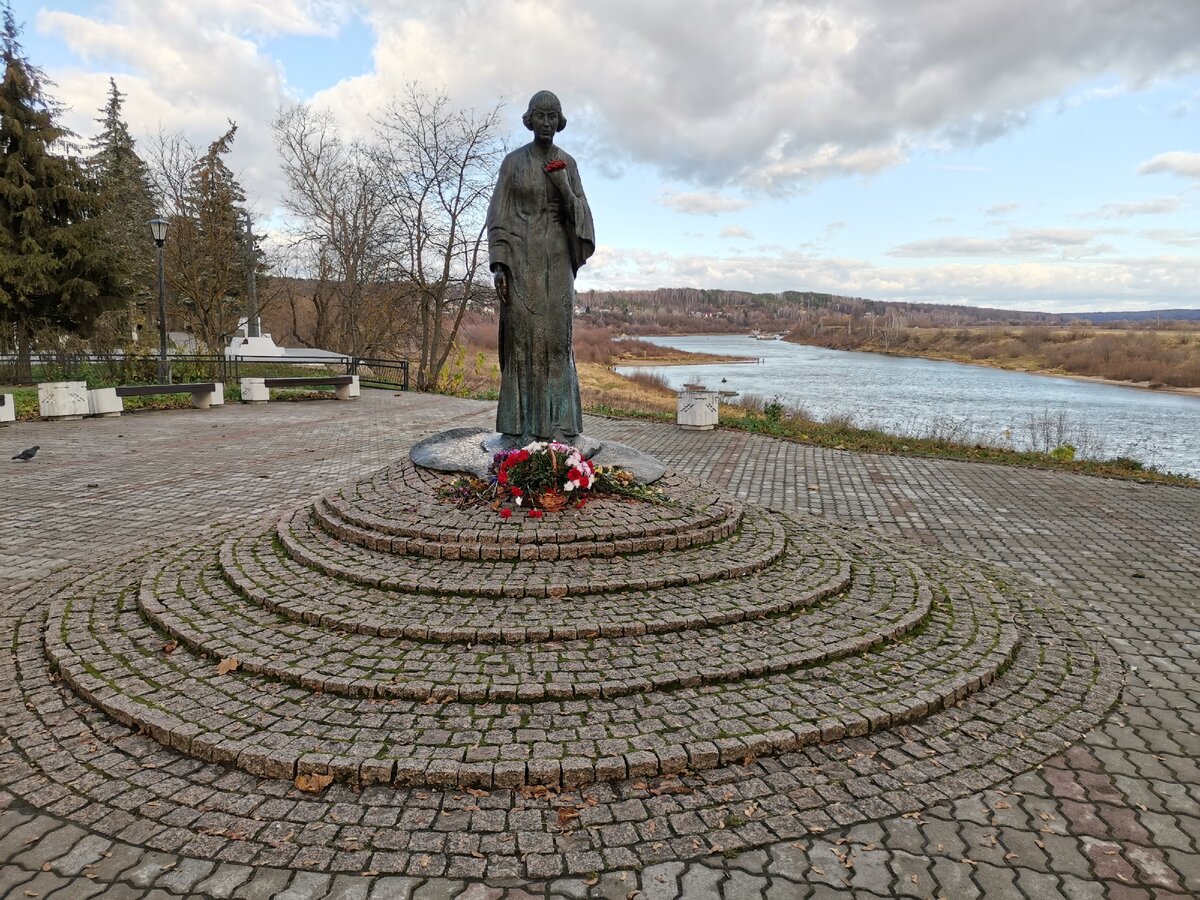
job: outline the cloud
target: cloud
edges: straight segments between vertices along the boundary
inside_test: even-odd
[[[993,218],[1006,216],[1010,213],[1020,208],[1022,204],[1015,202],[1008,202],[1006,203],[1000,203],[991,205],[984,210],[986,215]]]
[[[1170,173],[1189,178],[1200,179],[1200,153],[1174,151],[1156,155],[1139,166],[1137,172],[1143,175],[1164,172]]]
[[[745,0],[738,4],[684,0],[611,0],[599,5],[494,0],[485,4],[396,3],[392,0],[368,0],[360,6],[378,35],[373,72],[325,91],[321,100],[357,116],[413,78],[446,88],[452,96],[482,105],[502,93],[516,107],[542,85],[558,91],[571,121],[563,143],[582,143],[604,159],[645,161],[668,177],[714,189],[730,184],[782,195],[828,177],[875,173],[901,163],[918,146],[952,147],[979,144],[1024,126],[1041,105],[1104,76],[1137,88],[1163,75],[1194,71],[1199,67],[1200,21],[1188,4],[1165,0],[1095,5],[1094,0],[980,0],[948,9],[940,3],[901,4],[885,0],[814,0],[802,4],[768,0]],[[536,47],[521,37],[537,34]]]
[[[748,230],[742,227],[730,225],[723,228],[717,237],[724,239],[742,239],[753,240],[753,234]]]
[[[49,9],[40,11],[35,22],[39,31],[59,37],[90,69],[51,73],[57,83],[54,95],[71,106],[64,123],[86,137],[94,132],[97,110],[105,103],[110,73],[127,99],[122,113],[140,144],[161,129],[181,132],[193,143],[202,148],[225,132],[229,119],[240,125],[231,155],[231,165],[258,206],[273,208],[283,187],[269,127],[277,108],[292,97],[282,67],[261,49],[259,42],[282,35],[307,36],[332,33],[349,13],[349,6],[323,0],[207,0],[203,4],[180,0],[161,0],[150,5],[134,0],[112,0],[101,13],[86,16]]]
[[[272,203],[282,188],[268,127],[279,104],[298,98],[267,46],[279,36],[333,34],[350,15],[361,16],[376,37],[365,74],[344,79],[310,98],[333,111],[352,134],[367,131],[372,114],[413,79],[468,106],[490,108],[503,96],[512,140],[526,140],[518,116],[531,92],[547,86],[558,92],[570,123],[562,144],[596,171],[612,174],[635,162],[695,191],[675,195],[684,212],[705,215],[744,207],[737,194],[784,196],[829,178],[876,175],[926,150],[971,146],[1024,127],[1044,105],[1104,78],[1127,91],[1200,70],[1200,18],[1189,3],[1162,0],[1096,5],[1095,0],[975,0],[949,8],[937,3],[900,4],[890,0],[742,0],[737,4],[715,0],[607,0],[603,4],[531,3],[527,0],[439,3],[428,0],[110,0],[85,15],[48,10],[37,15],[38,30],[59,36],[86,65],[86,70],[53,71],[59,98],[75,107],[67,125],[89,135],[111,71],[131,98],[125,110],[136,135],[182,128],[198,145],[214,138],[230,117],[242,126],[233,156],[250,192]],[[1147,161],[1141,171],[1172,171],[1196,178],[1200,153],[1168,153]]]
[[[1116,219],[1135,216],[1161,214],[1173,212],[1179,208],[1180,202],[1178,197],[1168,196],[1138,202],[1118,203],[1107,203],[1097,209],[1087,213],[1079,214],[1078,218],[1093,218]]]
[[[896,257],[925,258],[971,257],[978,258],[1021,258],[1055,256],[1063,258],[1076,258],[1110,252],[1114,249],[1109,245],[1096,242],[1097,231],[1087,229],[1066,229],[1045,228],[1041,229],[1011,229],[1007,236],[995,239],[952,236],[913,241],[898,246],[889,251],[888,255]]]
[[[995,306],[999,308],[1059,311],[1196,307],[1195,285],[1200,278],[1200,258],[1175,256],[1122,258],[1083,262],[958,263],[921,266],[880,267],[865,260],[786,253],[774,255],[706,255],[658,253],[602,245],[580,274],[580,289],[646,289],[685,286],[764,292],[808,290],[880,299]]]
[[[1143,237],[1156,242],[1185,248],[1200,247],[1200,231],[1188,231],[1181,229],[1148,229],[1138,232]]]
[[[691,192],[687,193],[667,192],[657,198],[656,202],[677,212],[690,215],[712,215],[744,209],[751,205],[750,201],[714,192]]]

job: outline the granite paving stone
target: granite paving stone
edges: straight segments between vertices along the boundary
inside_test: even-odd
[[[489,403],[369,391],[360,400],[144,413],[111,420],[6,425],[15,444],[44,446],[38,460],[6,476],[0,573],[15,600],[0,611],[5,650],[0,659],[0,883],[62,897],[198,895],[268,897],[318,884],[358,896],[456,896],[467,890],[545,897],[564,874],[598,891],[647,891],[657,866],[675,866],[668,896],[1048,896],[1183,896],[1200,893],[1196,630],[1200,625],[1200,494],[1196,490],[991,466],[826,450],[758,435],[588,417],[587,433],[643,449],[669,466],[662,484],[682,501],[631,515],[623,504],[593,503],[568,526],[447,508],[428,498],[437,481],[403,461],[411,442],[448,426],[488,427]],[[785,657],[834,633],[861,643],[815,661]],[[314,796],[290,784],[296,772],[331,772],[339,781]],[[899,578],[907,570],[928,588],[927,611]],[[237,654],[247,667],[218,677],[215,663]],[[849,885],[812,872],[818,844],[821,870],[847,872]],[[300,521],[305,536],[282,538],[278,523]],[[551,840],[522,855],[517,834]]]

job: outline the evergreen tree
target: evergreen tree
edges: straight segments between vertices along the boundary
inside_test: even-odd
[[[171,152],[159,154],[167,163],[158,174],[172,209],[166,244],[166,276],[173,298],[173,310],[190,325],[200,343],[217,352],[235,329],[243,310],[250,264],[260,265],[261,256],[256,245],[257,239],[248,232],[244,192],[225,161],[238,127],[232,122],[228,131],[210,144],[205,154],[196,156],[176,143]],[[184,173],[184,159],[191,157]]]
[[[140,324],[147,325],[157,319],[156,272],[155,250],[147,222],[156,216],[154,191],[146,165],[136,151],[134,141],[121,115],[125,95],[119,91],[115,80],[111,79],[109,95],[97,121],[101,129],[90,145],[91,153],[87,163],[89,172],[99,189],[100,221],[107,241],[123,265],[119,275],[123,295],[127,300],[125,326]]]
[[[60,109],[45,93],[46,80],[41,70],[24,58],[12,9],[5,4],[0,42],[0,58],[4,63],[4,76],[0,88],[0,273],[0,321],[15,334],[19,354],[18,377],[30,379],[32,338],[37,327],[53,326],[85,333],[101,313],[119,303],[115,254],[105,243],[97,214],[96,190],[77,161],[69,156],[71,133],[56,123]]]

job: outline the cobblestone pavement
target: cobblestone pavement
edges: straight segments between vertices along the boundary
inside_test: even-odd
[[[653,452],[681,474],[752,504],[819,516],[879,531],[881,546],[898,547],[891,534],[961,557],[1019,570],[1071,604],[1075,620],[1110,643],[1129,670],[1120,704],[1082,740],[1042,763],[1037,741],[1006,770],[920,725],[893,742],[866,735],[795,753],[791,769],[765,759],[715,768],[701,791],[672,790],[670,781],[594,785],[591,803],[559,810],[560,833],[551,840],[535,817],[555,808],[541,797],[518,809],[485,791],[463,791],[456,806],[431,806],[432,792],[335,784],[320,796],[301,794],[284,783],[189,759],[106,718],[49,677],[35,613],[16,601],[0,613],[6,660],[0,674],[0,897],[470,897],[949,897],[1162,897],[1200,894],[1200,788],[1196,638],[1200,597],[1200,492],[981,465],[855,455],[730,432],[686,433],[672,427],[589,418],[587,431]],[[193,543],[286,512],[340,482],[362,478],[399,458],[413,440],[444,427],[488,424],[489,404],[370,392],[356,403],[315,402],[143,414],[71,423],[24,423],[0,429],[12,451],[37,443],[43,448],[32,463],[13,462],[0,473],[0,577],[13,597],[69,595],[102,567],[186,536]],[[979,745],[1025,746],[1019,692],[1001,699],[989,688],[926,721],[958,716],[979,729]],[[1024,662],[1019,653],[1011,671],[1069,665],[1072,656]],[[1039,721],[1050,744],[1078,736],[1066,725]],[[864,797],[855,791],[901,772],[889,792]],[[903,583],[883,557],[874,583]],[[816,591],[825,574],[801,571],[794,582]],[[708,792],[726,800],[721,806],[695,806],[690,797]],[[187,621],[175,611],[171,632],[188,638]],[[1062,690],[1088,679],[1065,671]],[[898,623],[917,599],[895,604]],[[303,660],[303,643],[278,650]],[[587,671],[578,669],[576,689],[587,690]],[[911,558],[936,558],[914,547]],[[603,624],[604,609],[586,611]],[[731,596],[731,610],[750,602]]]

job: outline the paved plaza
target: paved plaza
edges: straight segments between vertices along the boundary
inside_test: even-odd
[[[599,505],[530,551],[478,536],[500,524],[454,509],[405,533],[387,523],[420,516],[421,475],[400,463],[413,441],[447,428],[491,425],[492,403],[368,390],[358,402],[284,402],[1,427],[0,579],[9,600],[0,611],[0,897],[481,898],[1168,897],[1200,894],[1200,643],[1200,491],[957,462],[858,455],[746,434],[588,417],[587,433],[649,451],[669,465],[668,490],[687,503],[639,510]],[[335,775],[321,791],[297,790],[294,775]],[[6,458],[35,443],[42,451],[28,464]],[[237,656],[242,669],[214,676],[217,661]],[[375,738],[405,733],[403,753]],[[411,560],[397,571],[387,553]]]

